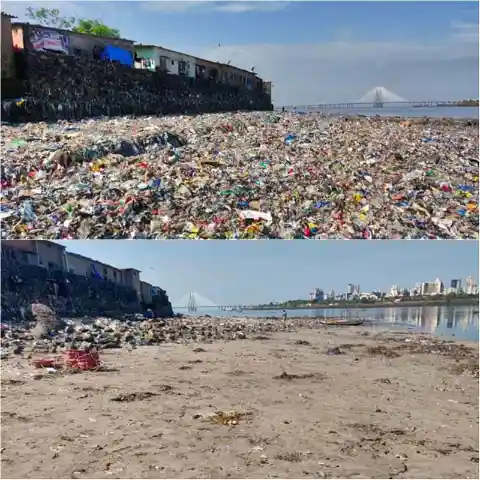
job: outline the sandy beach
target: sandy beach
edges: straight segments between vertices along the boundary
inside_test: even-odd
[[[2,478],[391,478],[478,478],[478,353],[474,345],[435,341],[428,337],[359,327],[342,329],[333,327],[270,333],[238,341],[183,345],[175,344],[103,351],[104,371],[45,374],[31,366],[31,359],[12,357],[2,362]]]

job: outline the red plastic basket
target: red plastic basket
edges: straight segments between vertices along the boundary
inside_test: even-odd
[[[67,367],[73,367],[76,365],[77,361],[80,351],[76,350],[68,350],[64,352],[64,363],[65,363]]]
[[[100,361],[98,352],[87,352],[79,350],[67,350],[64,354],[64,361],[67,366],[73,368],[77,368],[81,370],[90,370],[98,368],[100,364]]]
[[[58,367],[58,361],[55,359],[41,358],[43,359],[37,359],[33,361],[33,364],[35,368],[53,368]]]

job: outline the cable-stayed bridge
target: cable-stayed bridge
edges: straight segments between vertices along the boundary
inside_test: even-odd
[[[218,305],[209,299],[196,292],[189,292],[184,295],[177,301],[173,302],[173,306],[174,310],[188,310],[188,312],[196,312],[201,309],[210,309],[208,310],[217,309],[223,311],[227,310],[232,311],[242,311],[244,307],[239,305]]]
[[[304,105],[286,108],[291,109],[309,110],[316,109],[336,109],[362,107],[363,108],[383,108],[384,106],[391,107],[405,107],[409,106],[416,107],[425,107],[452,106],[456,105],[459,101],[445,100],[427,100],[413,101],[405,99],[388,90],[384,87],[379,86],[369,91],[356,102],[324,103],[316,105]]]

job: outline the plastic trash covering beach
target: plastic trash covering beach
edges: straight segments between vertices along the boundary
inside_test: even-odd
[[[292,114],[239,113],[155,118],[92,119],[75,123],[63,121],[56,124],[3,125],[0,217],[2,221],[2,238],[72,239],[77,238],[239,239],[258,238],[311,239],[334,238],[376,239],[415,238],[478,238],[478,123],[474,120],[375,118],[339,118]]]

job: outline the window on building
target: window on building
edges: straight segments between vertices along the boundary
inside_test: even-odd
[[[159,66],[160,70],[164,70],[163,71],[167,70],[167,63],[169,59],[168,57],[164,56],[160,56],[159,59]]]
[[[179,61],[179,75],[185,76],[188,75],[188,62],[184,61]]]
[[[143,69],[152,69],[154,68],[154,64],[153,60],[149,59],[142,59],[141,61],[141,65]]]
[[[197,63],[196,68],[196,77],[199,78],[203,78],[205,77],[205,73],[206,67],[202,65],[198,65]]]
[[[55,268],[55,264],[52,262],[48,262],[48,266],[49,270],[54,270]]]

